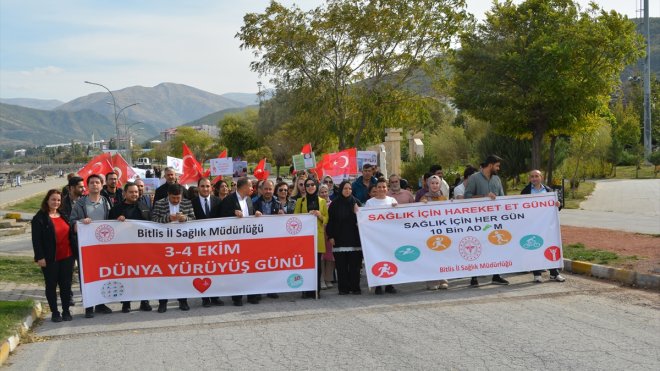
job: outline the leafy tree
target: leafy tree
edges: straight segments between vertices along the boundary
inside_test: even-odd
[[[382,126],[397,117],[396,109],[405,101],[416,98],[405,87],[415,72],[427,64],[429,59],[448,49],[454,36],[462,29],[470,18],[464,9],[465,0],[327,0],[324,5],[305,12],[295,5],[288,8],[273,0],[263,13],[251,13],[244,16],[244,24],[236,36],[242,41],[241,48],[253,50],[257,59],[251,63],[251,68],[260,73],[274,76],[273,83],[281,90],[305,92],[298,97],[310,97],[296,113],[303,112],[308,125],[325,128],[336,138],[340,148],[360,144],[372,125]]]
[[[498,132],[532,140],[530,167],[540,168],[543,139],[547,135],[572,135],[590,121],[583,119],[591,114],[606,112],[610,94],[618,83],[618,76],[626,65],[632,63],[643,54],[641,36],[636,32],[634,23],[618,13],[601,11],[594,2],[583,12],[573,0],[527,0],[520,4],[508,1],[495,2],[484,23],[479,25],[474,33],[465,33],[461,39],[461,47],[453,62],[455,69],[454,94],[456,104],[476,117],[493,123]]]
[[[260,146],[260,142],[257,136],[256,129],[256,123],[258,119],[258,115],[256,110],[248,110],[240,114],[228,114],[218,123],[221,133],[220,144],[227,148],[231,157],[236,157],[245,155],[248,150],[255,149]]]
[[[209,156],[211,149],[214,144],[214,139],[205,132],[196,130],[194,128],[186,126],[178,126],[176,134],[169,142],[169,155],[177,157],[182,156],[183,150],[183,144],[184,142],[193,153],[198,161],[202,161]]]

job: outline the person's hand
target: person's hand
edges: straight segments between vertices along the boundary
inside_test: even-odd
[[[257,217],[259,217],[263,215],[260,211],[256,211],[254,215]]]
[[[169,217],[170,222],[174,222],[178,221],[178,214],[170,214]]]
[[[280,209],[278,212],[278,214],[282,215],[285,214],[284,210]]]
[[[489,192],[487,196],[492,200],[495,200],[496,199],[496,195],[492,192]]]
[[[124,222],[126,220],[125,216],[121,215],[116,219],[119,221]]]
[[[177,215],[177,219],[179,222],[183,222],[187,221],[187,216],[182,213],[178,213]]]
[[[394,207],[398,206],[398,203],[394,202],[393,204],[392,202],[392,207]]]
[[[36,262],[39,266],[39,267],[44,268],[45,268],[47,264],[46,265],[46,261],[45,259],[41,259]]]
[[[419,200],[424,203],[428,203],[428,199],[427,197],[423,197]]]
[[[241,218],[243,217],[243,214],[241,210],[235,210],[235,216]]]
[[[92,219],[88,217],[89,218],[86,218],[82,219],[82,223],[85,224],[90,224],[92,221]]]

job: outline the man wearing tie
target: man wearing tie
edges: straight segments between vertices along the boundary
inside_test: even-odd
[[[237,217],[241,218],[249,215],[261,216],[261,212],[254,209],[250,196],[251,184],[247,177],[242,177],[237,180],[236,185],[236,190],[223,199],[219,209],[219,216],[224,217]],[[255,295],[248,295],[247,298],[248,303],[255,304],[259,303],[261,296],[257,294]],[[232,299],[234,306],[243,306],[242,295],[232,296]]]
[[[201,178],[198,182],[198,190],[199,196],[192,199],[192,203],[195,217],[196,220],[203,219],[207,219],[212,217],[212,213],[217,213],[221,202],[219,198],[211,194],[212,189],[210,180],[207,178]],[[223,301],[218,297],[204,297],[202,300],[202,307],[210,307],[212,304],[218,306],[224,305]]]

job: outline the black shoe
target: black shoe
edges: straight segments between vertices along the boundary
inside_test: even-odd
[[[348,295],[349,293],[349,291],[340,291],[339,290],[338,295]]]
[[[238,299],[240,300],[232,300],[234,306],[243,306],[243,302],[242,299]]]
[[[143,300],[145,301],[141,301],[140,305],[139,310],[142,311],[148,312],[153,310],[153,309],[149,303],[149,301]]]
[[[159,305],[157,311],[159,313],[165,313],[167,310],[167,303],[159,303]]]
[[[62,315],[62,320],[65,321],[72,321],[72,316],[69,310],[63,310]]]
[[[99,305],[95,306],[95,312],[98,313],[108,314],[112,313],[112,309],[108,307],[104,304]]]
[[[206,308],[211,307],[211,300],[208,298],[202,298],[202,306]]]
[[[276,293],[270,293],[266,295],[269,298],[275,299],[279,298],[279,295]]]
[[[494,275],[492,279],[492,284],[501,285],[509,285],[509,281],[508,281],[500,276],[498,275]]]
[[[305,299],[313,299],[317,296],[316,295],[315,291],[306,291],[302,292],[302,298]]]
[[[87,307],[89,308],[85,308],[85,318],[93,318],[94,316],[94,307]]]
[[[259,299],[257,298],[248,298],[247,301],[248,303],[253,304],[259,304]]]
[[[375,295],[383,295],[383,290],[382,286],[379,286],[375,288]]]
[[[183,311],[187,311],[191,309],[190,308],[187,302],[187,300],[181,300],[183,301],[179,301],[179,309]]]
[[[122,313],[129,313],[131,309],[131,305],[130,302],[124,302],[126,303],[122,303]]]
[[[476,277],[472,277],[470,283],[470,287],[478,287],[479,285],[478,279]]]
[[[62,318],[60,314],[60,312],[53,312],[51,317],[51,321],[57,323],[62,322]]]
[[[350,292],[352,293],[350,294],[356,295],[360,295],[362,294],[361,290],[354,290]]]
[[[397,291],[392,285],[389,285],[385,286],[385,292],[390,294],[394,294],[398,292]]]
[[[224,306],[224,302],[218,297],[213,297],[215,298],[211,298],[211,303],[216,306]]]

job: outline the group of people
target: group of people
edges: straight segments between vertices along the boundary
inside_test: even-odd
[[[140,179],[124,184],[123,188],[118,187],[117,173],[111,172],[104,175],[92,174],[86,180],[72,173],[64,190],[51,189],[46,195],[32,222],[32,238],[35,262],[41,267],[45,282],[47,298],[54,322],[72,320],[70,308],[74,304],[71,286],[75,263],[78,259],[77,223],[88,224],[96,220],[148,220],[160,223],[185,222],[198,219],[304,213],[313,215],[317,221],[317,290],[302,293],[302,298],[320,298],[322,289],[332,288],[336,282],[339,295],[361,295],[360,283],[363,258],[356,214],[360,207],[395,207],[400,204],[419,202],[440,202],[450,199],[488,197],[492,199],[505,194],[498,174],[501,160],[498,156],[489,156],[479,168],[467,167],[460,182],[452,190],[444,179],[442,167],[433,165],[423,178],[423,186],[414,195],[405,185],[405,180],[393,173],[387,178],[374,176],[377,170],[369,163],[362,167],[360,176],[352,182],[344,179],[337,187],[329,175],[320,180],[312,173],[300,172],[295,175],[293,185],[279,180],[250,181],[247,177],[240,178],[230,186],[226,180],[212,181],[206,178],[200,179],[194,188],[188,190],[178,183],[174,168],[165,168],[163,172],[165,182],[151,195],[144,193],[144,182]],[[540,170],[532,170],[529,174],[530,182],[522,194],[553,192],[544,183]],[[111,313],[112,309],[103,304],[85,309],[85,317],[92,318],[95,313]],[[203,297],[202,307],[221,306],[225,303],[218,297]],[[446,289],[450,286],[447,280],[426,282],[429,290]],[[277,293],[247,295],[247,303],[258,304],[264,295],[278,299]],[[398,292],[394,286],[375,287],[374,294],[379,295]],[[167,311],[168,299],[161,299],[156,310],[162,314]],[[138,308],[142,311],[153,311],[149,301],[143,299]],[[494,275],[491,283],[505,285],[510,283],[499,275]],[[550,273],[550,279],[561,282],[565,280],[554,268]],[[190,309],[186,298],[179,298],[178,303],[181,310],[186,311]],[[243,306],[243,296],[232,296],[232,305]],[[122,302],[122,312],[131,312],[131,302]],[[541,271],[534,271],[534,282],[542,282]],[[472,277],[470,286],[479,286],[477,277]],[[57,294],[59,288],[62,312],[58,309]]]

